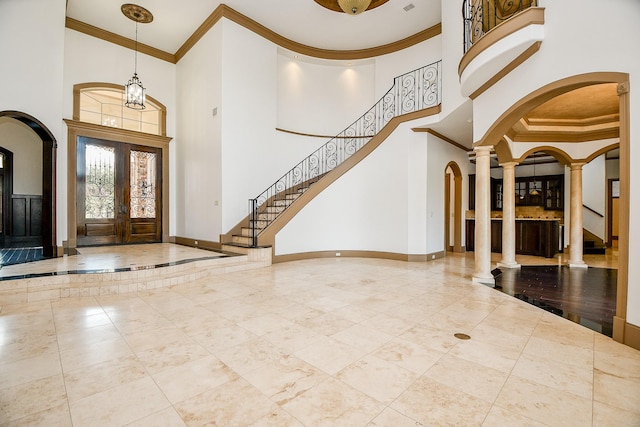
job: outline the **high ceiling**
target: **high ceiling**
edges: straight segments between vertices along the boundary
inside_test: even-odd
[[[282,36],[310,47],[333,50],[350,50],[372,48],[399,41],[441,23],[441,0],[402,0],[378,1],[375,8],[354,16],[330,10],[320,5],[338,0],[226,0],[224,4]],[[618,127],[618,100],[615,85],[597,85],[573,91],[549,101],[530,112],[513,126],[509,134],[514,141],[549,141],[559,135],[568,141],[579,141],[591,138],[615,137]],[[138,26],[138,41],[173,55],[207,18],[223,3],[216,0],[135,0],[132,2],[149,10],[154,16],[153,22]],[[130,39],[135,38],[135,24],[121,13],[121,6],[127,0],[67,0],[67,17]],[[470,149],[473,143],[472,128],[472,106],[469,100],[432,129]]]
[[[140,42],[172,54],[176,52],[214,10],[223,3],[280,35],[302,44],[318,48],[337,50],[365,49],[398,41],[435,25],[441,22],[441,0],[392,0],[356,16],[330,11],[313,0],[227,0],[223,2],[215,0],[133,0],[132,2],[149,10],[154,16],[153,22],[139,25],[137,38]],[[67,0],[67,16],[74,19],[131,39],[135,38],[135,24],[121,13],[120,6],[128,0]],[[411,3],[415,6],[407,11],[403,10]]]

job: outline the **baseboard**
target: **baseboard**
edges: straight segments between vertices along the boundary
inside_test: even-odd
[[[627,322],[625,323],[624,340],[624,344],[636,349],[640,350],[640,326],[633,325]]]
[[[208,250],[213,250],[218,251],[222,250],[222,244],[218,242],[209,241],[205,240],[176,236],[172,236],[169,238],[169,242],[181,245],[186,246]]]
[[[349,257],[372,258],[393,260],[411,262],[425,262],[445,257],[445,252],[441,251],[428,254],[405,254],[388,252],[374,251],[337,250],[336,250],[331,251],[318,251],[279,255],[274,256],[273,262],[277,263],[318,258],[332,258]]]

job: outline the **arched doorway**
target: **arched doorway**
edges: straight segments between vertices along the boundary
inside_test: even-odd
[[[629,202],[630,156],[629,74],[625,73],[609,72],[590,73],[569,77],[549,84],[525,96],[505,111],[493,124],[482,137],[476,145],[481,146],[491,146],[508,134],[512,126],[529,112],[550,100],[577,89],[596,85],[613,83],[617,85],[619,120],[618,128],[620,153],[619,158],[620,171],[619,188],[619,215],[618,266],[616,312],[613,322],[613,339],[622,342],[627,342],[625,332],[628,327],[626,322],[628,286],[629,250]],[[496,145],[496,152],[501,155],[500,162],[518,161],[503,150],[498,150]],[[575,163],[588,163],[590,159],[580,159],[574,158]]]
[[[8,117],[23,123],[33,130],[42,142],[42,190],[41,219],[38,223],[42,237],[43,255],[46,257],[52,257],[57,256],[56,231],[56,210],[55,206],[56,194],[56,152],[57,144],[53,135],[45,125],[34,117],[28,114],[18,111],[0,111],[0,117]]]
[[[460,167],[455,162],[451,161],[445,168],[445,199],[444,203],[445,211],[444,241],[445,251],[462,253],[463,249],[461,240],[462,232],[462,175]]]

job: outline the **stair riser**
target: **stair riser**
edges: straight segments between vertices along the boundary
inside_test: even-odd
[[[251,228],[243,227],[242,227],[241,231],[241,235],[247,237],[251,237],[252,230]],[[261,229],[256,229],[256,236],[263,230]]]
[[[237,243],[241,244],[250,245],[252,244],[252,238],[246,236],[234,235],[232,237],[232,243]]]

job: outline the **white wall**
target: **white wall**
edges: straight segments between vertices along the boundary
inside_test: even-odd
[[[17,120],[6,117],[0,117],[0,146],[12,152],[13,154],[13,194],[30,195],[42,195],[42,189],[43,143],[39,136],[28,126]]]
[[[222,75],[222,25],[216,25],[181,59],[176,68],[177,124],[178,132],[175,139],[175,174],[176,236],[217,241],[222,230],[222,159],[221,155]],[[213,116],[213,108],[218,108],[217,116]]]
[[[464,213],[468,208],[469,166],[468,153],[428,133],[427,140],[428,160],[426,165],[427,181],[427,205],[426,220],[427,224],[426,243],[426,253],[432,253],[445,250],[444,246],[445,220],[444,216],[445,212],[444,205],[445,195],[444,191],[445,169],[449,162],[453,161],[460,167],[462,176],[462,207],[461,230],[465,231],[465,218]],[[463,231],[461,245],[466,245]]]
[[[462,170],[463,180],[462,188],[463,212],[467,209],[468,165],[467,153],[426,133],[417,133],[410,130],[414,123],[410,122],[399,126],[375,151],[315,198],[276,235],[276,255],[317,251],[348,250],[375,251],[414,255],[423,255],[444,250],[444,190],[445,168],[449,161],[456,161]]]
[[[276,236],[275,255],[317,251],[346,250],[360,250],[403,253],[407,253],[408,247],[407,237],[408,233],[407,215],[408,203],[408,174],[407,169],[408,149],[408,137],[413,136],[405,128],[398,130],[371,154],[317,196],[296,215]]]
[[[640,111],[640,96],[633,96],[640,84],[640,56],[628,54],[637,50],[636,42],[640,37],[640,28],[636,25],[640,17],[640,3],[635,0],[613,0],[604,6],[602,2],[594,0],[571,0],[559,1],[540,0],[539,5],[545,8],[545,38],[538,52],[480,96],[474,100],[474,140],[478,141],[504,111],[531,92],[548,84],[564,78],[581,74],[606,71],[628,73],[630,81],[630,112]],[[627,322],[640,326],[640,282],[630,280],[628,291]],[[630,219],[640,217],[640,169],[630,168]],[[640,223],[631,220],[629,232],[629,260],[640,259]],[[632,120],[630,141],[640,141],[640,125]],[[631,262],[629,266],[629,278],[640,277],[640,264]],[[640,153],[632,149],[629,160],[632,165],[640,162]],[[593,31],[593,22],[601,23],[607,30]]]
[[[606,212],[606,197],[607,193],[606,184],[605,156],[601,155],[583,166],[583,189],[582,193],[583,199],[583,205],[589,207],[604,216]],[[592,212],[587,209],[583,209],[583,227],[603,240],[606,240],[605,221],[605,217],[601,217]]]
[[[248,199],[256,196],[293,165],[287,153],[279,147],[276,132],[276,122],[277,46],[231,21],[223,20],[222,67],[222,104],[224,108],[220,111],[222,123],[222,229],[225,233],[248,214]]]
[[[58,158],[67,156],[62,143],[66,138],[63,131],[62,118],[62,93],[64,46],[65,0],[1,0],[0,5],[0,93],[0,111],[15,110],[28,114],[40,121],[52,133],[58,144]],[[57,190],[57,244],[61,245],[66,236],[66,209],[59,207],[67,204],[64,191]],[[60,161],[57,170],[59,188],[65,188],[66,179],[61,183],[60,179],[67,173]]]
[[[376,102],[374,88],[375,67],[372,60],[347,62],[339,61],[306,60],[302,57],[280,52],[278,56],[277,89],[277,128],[308,134],[335,136],[356,120]]]

